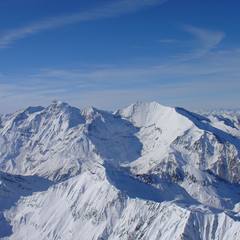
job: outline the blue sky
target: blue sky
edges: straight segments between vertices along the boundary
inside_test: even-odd
[[[240,33],[239,28],[240,18],[239,14],[240,4],[238,0],[119,0],[112,1],[108,0],[97,1],[91,0],[8,0],[0,1],[0,112],[10,112],[31,105],[46,105],[55,99],[66,101],[73,105],[80,107],[92,105],[105,109],[115,109],[139,100],[146,101],[154,100],[166,105],[181,106],[192,109],[205,108],[238,108],[240,100]]]

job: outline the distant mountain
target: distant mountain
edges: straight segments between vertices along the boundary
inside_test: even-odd
[[[225,240],[240,240],[240,112],[214,112],[194,113],[182,108],[174,108],[163,106],[156,102],[144,103],[138,102],[113,113],[92,108],[81,110],[62,102],[54,101],[49,107],[30,107],[12,114],[0,115],[0,239],[19,239],[44,240],[48,239],[65,240],[103,240],[112,239],[135,240],[139,239],[162,240],[188,239],[199,240],[212,239]]]

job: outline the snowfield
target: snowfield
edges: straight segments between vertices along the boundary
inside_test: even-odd
[[[182,108],[175,108],[163,106],[156,102],[144,103],[137,103],[111,113],[93,108],[79,109],[62,102],[55,101],[48,107],[30,107],[12,114],[0,115],[0,239],[25,240],[139,240],[240,240],[240,113],[227,111],[215,112],[194,113]]]

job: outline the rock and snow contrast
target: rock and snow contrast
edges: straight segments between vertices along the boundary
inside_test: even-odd
[[[193,113],[182,108],[175,108],[163,106],[155,102],[147,103],[137,103],[113,113],[91,108],[81,110],[61,102],[53,102],[49,107],[33,107],[11,114],[0,116],[0,239],[31,240],[45,240],[49,239],[60,240],[136,240],[140,239],[161,240],[240,240],[240,114],[224,112]]]

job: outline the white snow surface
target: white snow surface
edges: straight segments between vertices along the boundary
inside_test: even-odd
[[[139,102],[114,112],[114,113],[91,108],[81,110],[59,101],[54,101],[49,107],[30,107],[12,114],[0,115],[0,239],[29,240],[44,240],[49,239],[60,240],[91,240],[124,239],[177,240],[183,239],[202,240],[240,240],[240,114],[236,112],[223,112],[194,113],[181,108],[163,106],[156,102],[145,103]]]

